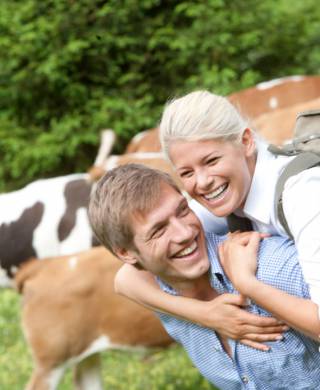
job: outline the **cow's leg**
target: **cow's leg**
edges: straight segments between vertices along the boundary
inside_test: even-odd
[[[115,138],[116,138],[114,131],[110,129],[106,129],[101,132],[101,140],[100,145],[97,156],[94,163],[94,166],[101,167],[104,165],[105,161],[110,154],[110,153],[115,142]]]
[[[96,353],[88,357],[83,360],[75,367],[74,372],[74,376],[75,386],[76,390],[103,390],[100,365],[100,354]]]
[[[56,390],[61,379],[64,373],[65,369],[64,367],[58,367],[53,369],[38,367],[36,367],[33,371],[30,381],[27,385],[25,390]]]

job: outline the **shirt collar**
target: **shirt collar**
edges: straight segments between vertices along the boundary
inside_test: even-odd
[[[255,169],[250,188],[243,210],[243,214],[253,220],[267,224],[271,224],[271,217],[274,212],[274,198],[276,183],[280,172],[285,164],[287,164],[287,157],[277,156],[268,151],[268,144],[261,140],[256,140],[257,150],[257,159]]]
[[[222,274],[224,277],[224,272],[222,267],[218,258],[218,247],[219,243],[223,241],[227,237],[225,236],[218,236],[217,234],[213,233],[206,233],[206,240],[208,255],[210,263],[210,265],[211,275],[216,274]]]

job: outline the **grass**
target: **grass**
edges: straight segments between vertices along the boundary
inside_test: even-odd
[[[186,354],[178,345],[162,350],[143,352],[110,351],[103,354],[102,369],[104,386],[108,390],[214,390],[214,387],[201,377],[197,370],[193,367]],[[0,290],[0,390],[22,390],[27,382],[32,370],[32,360],[21,331],[20,322],[20,297],[13,290]],[[59,390],[72,390],[72,375],[68,372],[59,386]]]

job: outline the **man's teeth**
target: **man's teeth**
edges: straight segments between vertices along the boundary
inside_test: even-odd
[[[180,252],[175,256],[178,257],[183,257],[188,255],[195,251],[197,247],[197,244],[195,240],[191,245]]]
[[[227,183],[225,184],[224,184],[219,187],[214,191],[210,193],[205,195],[204,197],[208,200],[210,200],[219,196],[224,192],[228,185]]]

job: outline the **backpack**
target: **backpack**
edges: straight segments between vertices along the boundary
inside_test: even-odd
[[[294,137],[291,142],[281,147],[273,145],[269,145],[268,150],[276,155],[295,156],[284,169],[277,181],[275,193],[275,210],[279,220],[289,237],[294,239],[291,233],[284,214],[282,200],[282,195],[286,181],[292,176],[297,174],[305,170],[316,166],[320,166],[320,110],[310,110],[298,114],[294,131]],[[238,230],[245,231],[252,230],[252,225],[249,219],[238,217],[233,214],[226,218],[230,232]]]

